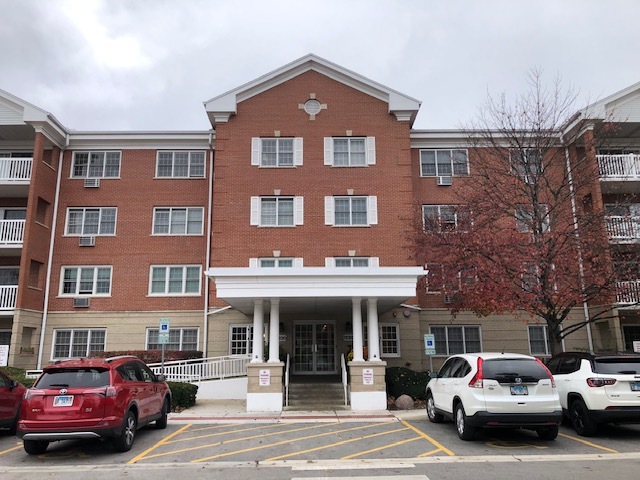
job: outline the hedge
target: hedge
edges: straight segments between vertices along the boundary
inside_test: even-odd
[[[180,411],[195,405],[198,386],[189,383],[177,382],[167,382],[172,392],[172,400],[171,411]]]
[[[426,386],[430,378],[428,372],[418,372],[402,367],[388,367],[385,372],[385,377],[387,388],[387,395],[397,398],[401,395],[405,394],[410,396],[415,400],[425,400]]]
[[[92,356],[99,358],[106,358],[118,356],[132,355],[137,357],[147,364],[157,363],[161,363],[162,359],[162,350],[129,350],[125,351],[117,351],[97,352]],[[198,359],[203,357],[203,351],[189,351],[165,350],[165,362],[181,360]]]

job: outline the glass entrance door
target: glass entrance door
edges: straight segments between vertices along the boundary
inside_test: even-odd
[[[293,347],[293,374],[333,374],[337,373],[336,362],[335,325],[332,323],[316,322],[314,323],[298,323],[294,324]]]

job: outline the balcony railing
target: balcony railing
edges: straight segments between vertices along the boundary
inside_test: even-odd
[[[0,288],[0,311],[14,310],[16,305],[16,301],[18,286],[1,285]]]
[[[0,158],[0,182],[29,181],[31,177],[33,158]]]
[[[0,246],[13,245],[20,245],[23,243],[24,237],[25,220],[0,220]]]
[[[615,241],[623,241],[627,242],[640,240],[640,217],[624,216],[607,216],[605,220],[610,240]]]
[[[630,281],[623,281],[617,283],[617,303],[621,305],[631,305],[640,304],[640,280],[634,280]]]
[[[621,154],[619,155],[597,155],[597,159],[601,178],[605,179],[610,178],[623,179],[640,179],[640,154]]]

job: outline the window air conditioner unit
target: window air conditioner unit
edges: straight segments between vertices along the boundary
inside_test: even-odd
[[[84,247],[91,247],[95,246],[95,236],[82,236],[80,237],[79,238],[79,246]]]
[[[76,308],[84,308],[89,307],[89,300],[91,300],[87,297],[78,297],[73,299],[73,306]]]
[[[452,184],[452,176],[438,176],[437,185],[442,186],[451,186]]]
[[[98,188],[100,185],[100,179],[98,178],[86,178],[84,181],[84,187],[87,188]]]

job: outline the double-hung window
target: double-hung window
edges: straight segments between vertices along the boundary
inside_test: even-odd
[[[516,223],[516,227],[518,231],[523,233],[532,232],[539,230],[539,233],[548,232],[550,228],[550,222],[548,206],[545,204],[539,204],[536,212],[530,205],[519,205],[516,209],[515,213]]]
[[[161,151],[157,154],[156,177],[161,178],[204,178],[205,174],[205,151]]]
[[[425,231],[432,232],[449,231],[458,229],[467,230],[470,223],[470,213],[468,207],[460,205],[423,205],[423,223]]]
[[[229,344],[229,355],[249,355],[252,353],[253,331],[253,325],[249,324],[244,324],[240,325],[230,325]]]
[[[120,174],[121,152],[117,151],[90,151],[88,152],[73,152],[73,158],[71,176],[73,178],[118,178]]]
[[[374,266],[378,266],[378,258],[364,257],[336,257],[331,259],[327,259],[327,266],[329,266],[329,260],[333,260],[333,266],[340,268],[353,268]]]
[[[54,330],[54,339],[52,353],[52,359],[85,357],[90,357],[96,353],[105,351],[106,337],[106,330],[102,329],[66,329],[62,330]]]
[[[112,266],[79,266],[75,267],[67,266],[62,268],[61,295],[68,296],[84,295],[101,296],[108,296],[111,292],[111,288]]]
[[[153,235],[203,235],[203,215],[204,211],[203,207],[155,207],[154,214]]]
[[[391,323],[379,323],[379,330],[380,352],[381,357],[400,357],[400,345],[399,324]]]
[[[289,227],[303,224],[303,197],[295,197],[276,196],[272,197],[251,197],[251,214],[250,225],[266,227]]]
[[[286,167],[301,166],[303,163],[303,138],[278,138],[252,138],[252,145],[251,163],[253,166],[268,167]]]
[[[437,326],[435,325],[430,327],[430,331],[435,337],[436,355],[447,355],[478,352],[482,351],[481,331],[479,326]]]
[[[67,208],[66,235],[115,235],[116,217],[117,208],[113,207],[105,207],[95,208]]]
[[[469,175],[468,152],[463,149],[439,149],[435,150],[420,150],[420,173],[422,177],[433,176],[462,176]]]
[[[326,137],[324,141],[325,154],[324,159],[324,164],[336,167],[352,167],[374,165],[376,162],[376,156],[375,137]]]
[[[528,328],[529,346],[531,355],[550,355],[550,349],[547,325],[529,325]]]
[[[174,296],[187,295],[199,295],[201,288],[201,266],[197,265],[160,265],[151,267],[149,294],[165,296],[168,295]]]
[[[166,350],[183,351],[195,351],[198,347],[198,328],[176,328],[172,327],[169,331],[169,341],[164,345]],[[159,329],[155,328],[149,328],[147,331],[146,350],[158,350],[162,348],[162,345],[159,341]]]
[[[334,197],[325,197],[325,224],[337,226],[366,226],[373,225],[378,223],[377,212],[377,196],[336,196]]]
[[[294,265],[294,258],[259,258],[259,268],[292,268]]]
[[[522,178],[524,182],[530,184],[535,182],[535,180],[542,171],[542,157],[540,149],[536,148],[519,148],[517,149],[510,149],[510,159],[512,172]]]

